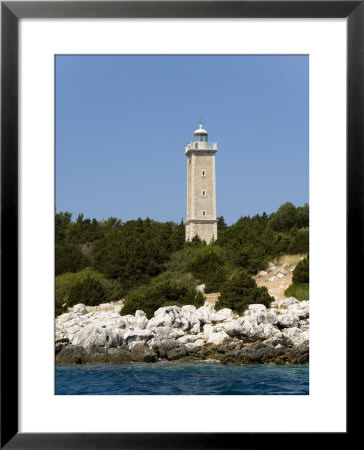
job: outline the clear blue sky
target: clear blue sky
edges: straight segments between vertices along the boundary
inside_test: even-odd
[[[308,56],[56,56],[56,211],[72,211],[74,220],[81,211],[87,217],[101,219],[113,216],[125,221],[147,216],[158,221],[179,221],[186,218],[186,158],[183,145],[190,140],[201,119],[209,134],[209,141],[218,142],[219,151],[216,155],[217,216],[223,215],[228,224],[235,222],[240,216],[274,212],[283,202],[290,201],[298,206],[308,202],[308,88]]]

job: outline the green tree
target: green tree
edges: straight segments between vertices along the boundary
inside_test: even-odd
[[[61,212],[55,214],[55,239],[56,243],[59,243],[65,240],[67,230],[71,221],[72,214],[68,212],[65,212],[61,211]]]
[[[148,286],[142,286],[131,292],[127,295],[121,315],[134,314],[136,310],[141,310],[145,312],[148,318],[153,317],[154,312],[159,308],[163,306],[169,306],[173,305],[177,306],[190,305],[194,305],[198,307],[202,306],[204,302],[204,298],[202,294],[196,291],[195,287],[188,283],[169,280],[160,280]]]
[[[307,256],[299,262],[293,272],[292,280],[294,284],[303,283],[309,283],[309,260],[308,256]]]
[[[190,272],[196,279],[200,280],[200,282],[205,284],[205,292],[218,292],[227,275],[227,269],[224,265],[224,261],[221,249],[214,247],[202,247],[196,255],[186,262],[184,270],[186,272]]]
[[[293,239],[288,248],[288,253],[293,254],[305,254],[309,252],[309,230],[307,229],[300,229],[295,233]]]
[[[240,270],[233,272],[223,285],[221,291],[218,301],[214,307],[218,310],[224,308],[229,308],[238,313],[241,314],[246,310],[249,304],[257,304],[255,303],[264,304],[267,308],[274,299],[274,298],[270,296],[266,287],[258,287],[254,279],[244,270]]]
[[[66,243],[56,243],[55,250],[55,272],[56,276],[68,272],[77,272],[88,266],[90,262],[88,258],[82,254],[81,250],[79,245],[65,242]]]
[[[287,202],[280,206],[277,212],[271,214],[269,218],[269,223],[271,227],[274,231],[279,231],[283,232],[288,231],[297,223],[296,208],[291,202]]]

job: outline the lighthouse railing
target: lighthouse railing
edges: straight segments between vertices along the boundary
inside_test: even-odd
[[[186,150],[198,149],[203,150],[217,150],[217,142],[207,142],[209,143],[204,142],[202,146],[201,144],[203,143],[199,142],[188,142],[186,145]]]

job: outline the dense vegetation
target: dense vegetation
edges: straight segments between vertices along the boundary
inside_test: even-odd
[[[292,296],[299,300],[309,300],[309,256],[307,256],[298,263],[293,273],[292,279],[292,283],[285,291],[285,295],[289,297]]]
[[[257,303],[262,304],[268,307],[274,298],[270,296],[266,287],[258,287],[254,279],[244,269],[240,269],[233,272],[224,283],[221,288],[221,292],[218,301],[215,306],[216,309],[229,308],[241,314],[247,308],[249,304]]]
[[[58,212],[55,219],[56,271],[56,314],[62,313],[69,306],[79,303],[94,304],[126,298],[123,314],[132,313],[141,308],[150,316],[158,307],[171,304],[202,304],[203,300],[194,288],[199,284],[205,284],[205,292],[221,292],[219,307],[228,307],[241,311],[250,303],[258,300],[262,303],[270,301],[268,294],[256,286],[250,275],[266,267],[268,261],[283,254],[307,254],[309,245],[309,206],[296,207],[291,203],[286,203],[270,216],[265,214],[241,218],[231,226],[227,226],[222,216],[218,219],[218,239],[209,246],[196,237],[192,242],[185,242],[185,228],[182,222],[178,224],[172,222],[160,223],[147,218],[134,220],[124,223],[114,217],[101,221],[86,218],[80,213],[73,223],[71,214],[67,212]]]

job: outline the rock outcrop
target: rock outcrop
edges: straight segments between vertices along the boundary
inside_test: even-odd
[[[216,359],[229,364],[256,364],[260,363],[289,364],[308,363],[309,347],[309,301],[299,302],[292,297],[279,302],[273,302],[272,307],[268,309],[263,305],[258,304],[250,305],[248,310],[240,317],[231,310],[227,308],[216,311],[209,302],[197,309],[190,304],[182,307],[172,306],[159,308],[149,320],[143,311],[136,311],[135,315],[121,316],[117,307],[100,308],[96,310],[90,310],[83,304],[76,305],[71,311],[56,318],[56,363],[82,363],[105,362],[120,363],[130,361],[154,362],[159,360],[200,359]]]

